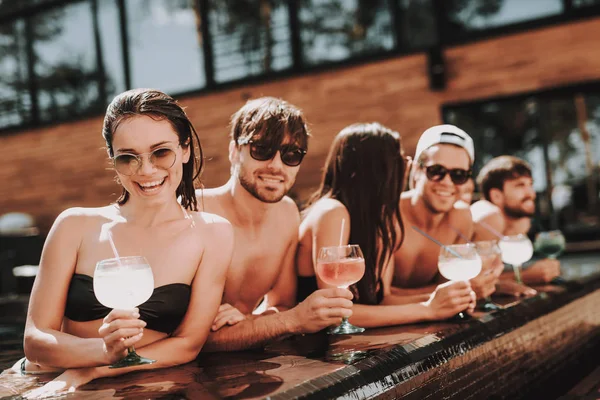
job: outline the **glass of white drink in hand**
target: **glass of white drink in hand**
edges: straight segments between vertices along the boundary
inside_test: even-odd
[[[460,244],[444,246],[440,251],[438,262],[438,268],[442,276],[451,281],[468,281],[476,277],[481,272],[482,266],[482,260],[478,253],[475,245],[471,243]],[[468,318],[463,312],[458,314],[458,318]]]
[[[320,279],[326,284],[346,289],[351,285],[359,281],[363,277],[365,270],[365,260],[359,245],[347,245],[345,246],[334,246],[321,248],[318,255],[316,272]],[[354,326],[348,322],[348,318],[343,318],[342,323],[328,332],[331,334],[348,334],[364,332],[364,328]]]
[[[502,251],[502,261],[513,266],[516,281],[520,284],[523,284],[521,277],[521,267],[523,263],[531,259],[533,252],[533,246],[530,240],[526,235],[518,234],[519,235],[504,236],[499,242],[499,246]]]
[[[119,309],[132,309],[145,302],[151,297],[154,289],[154,282],[152,270],[146,259],[141,256],[131,256],[102,260],[98,262],[95,269],[93,283],[94,293],[99,302],[108,308]],[[154,363],[156,361],[139,356],[132,345],[128,350],[127,356],[121,360],[109,366],[111,368],[117,368]]]

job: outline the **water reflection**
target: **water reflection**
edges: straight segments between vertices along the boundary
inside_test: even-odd
[[[277,376],[271,375],[267,371],[278,369],[282,364],[264,360],[272,356],[263,352],[255,352],[233,353],[201,354],[197,361],[202,370],[197,379],[210,390],[216,392],[220,398],[235,399],[242,399],[266,396],[276,391],[283,383],[283,379]]]

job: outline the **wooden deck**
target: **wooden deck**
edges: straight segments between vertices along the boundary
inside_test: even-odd
[[[563,263],[564,277],[582,285],[568,287],[544,286],[537,296],[520,301],[507,297],[496,297],[496,301],[506,305],[506,309],[495,313],[476,313],[470,321],[411,325],[369,330],[359,335],[332,336],[323,333],[293,337],[283,341],[273,343],[258,351],[200,355],[195,362],[178,367],[97,380],[83,387],[76,394],[76,399],[150,398],[173,399],[243,399],[266,398],[276,399],[305,398],[326,399],[330,398],[477,399],[555,399],[565,394],[597,367],[600,345],[600,255],[567,258]],[[0,305],[0,367],[5,368],[21,356],[23,306],[18,310],[14,305],[24,300],[17,298]],[[0,375],[0,398],[17,398],[19,393],[48,381],[52,376],[23,376],[7,373]]]

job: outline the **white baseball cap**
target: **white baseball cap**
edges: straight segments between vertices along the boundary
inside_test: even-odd
[[[453,125],[447,124],[434,126],[423,132],[418,142],[414,158],[417,163],[423,151],[437,144],[452,144],[461,147],[466,150],[470,158],[471,166],[474,161],[474,146],[472,138],[463,130]]]

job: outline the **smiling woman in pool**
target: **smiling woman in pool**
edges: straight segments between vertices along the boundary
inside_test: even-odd
[[[197,212],[193,182],[202,169],[202,153],[198,137],[184,111],[172,98],[161,92],[153,90],[132,90],[117,96],[109,106],[104,120],[103,133],[108,151],[123,191],[116,204],[98,208],[74,208],[64,211],[57,219],[48,236],[31,296],[25,331],[24,347],[26,359],[18,363],[18,368],[27,373],[55,370],[66,370],[60,376],[33,395],[72,389],[96,378],[116,375],[135,370],[167,367],[192,361],[203,346],[219,306],[233,246],[232,228],[226,220],[213,214]],[[135,310],[110,310],[99,304],[93,293],[93,273],[97,262],[114,256],[109,243],[111,235],[121,256],[142,255],[148,260],[154,276],[155,290],[151,298]],[[155,364],[116,369],[110,369],[105,366],[125,357],[127,346],[134,346],[141,356],[157,360]]]

